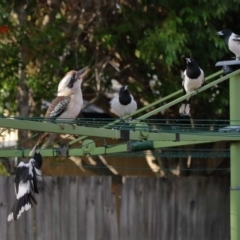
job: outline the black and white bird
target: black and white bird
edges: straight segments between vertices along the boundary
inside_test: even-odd
[[[196,90],[201,87],[204,82],[204,73],[203,71],[194,60],[193,58],[186,58],[187,67],[183,74],[183,79],[182,84],[184,91],[186,94],[194,92]],[[190,115],[190,111],[191,95],[188,99],[184,100],[179,110],[179,113],[182,115],[188,116]]]
[[[51,195],[53,194],[51,186],[45,180],[42,175],[41,169],[42,163],[42,156],[37,148],[35,154],[34,152],[34,157],[30,159],[28,163],[20,162],[17,167],[15,179],[14,184],[15,193],[16,197],[16,201],[13,207],[11,212],[8,216],[8,221],[15,221],[19,219],[22,213],[28,210],[33,207],[33,204],[38,204],[34,196],[35,192],[37,194],[46,192]]]
[[[236,55],[236,59],[240,59],[240,36],[232,32],[232,31],[228,29],[224,29],[216,33],[222,38],[223,38],[229,50],[235,54]]]
[[[131,114],[137,110],[137,104],[133,97],[130,93],[128,89],[128,87],[127,85],[120,88],[119,95],[115,97],[110,101],[111,111],[121,118],[122,118],[127,115]]]
[[[76,118],[80,112],[82,108],[83,104],[83,100],[81,86],[83,79],[89,71],[88,66],[78,71],[73,70],[69,71],[59,83],[58,88],[57,97],[53,101],[49,107],[45,115],[45,119],[52,120],[56,122],[59,120],[60,122],[72,120]],[[33,156],[35,150],[49,133],[43,131],[38,138],[35,145],[31,151],[30,150],[29,156]],[[64,128],[63,124],[59,125]]]

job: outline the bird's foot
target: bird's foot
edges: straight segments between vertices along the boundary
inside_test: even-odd
[[[77,126],[77,124],[71,124],[71,126],[73,127],[73,131]]]
[[[126,121],[122,118],[120,118],[120,123],[124,123]]]
[[[62,130],[65,128],[64,125],[65,124],[60,124],[61,131]]]
[[[194,91],[198,94],[199,92],[199,88]]]

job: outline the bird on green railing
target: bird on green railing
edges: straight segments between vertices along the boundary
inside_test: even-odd
[[[33,204],[37,204],[34,194],[47,193],[51,196],[53,196],[53,187],[43,178],[41,170],[42,162],[42,156],[37,148],[34,154],[34,157],[30,159],[28,163],[20,162],[17,167],[16,174],[14,182],[14,186],[16,198],[16,201],[13,207],[11,212],[8,216],[8,221],[15,221],[19,219],[22,213],[28,210],[33,207]]]
[[[201,87],[204,82],[204,73],[203,71],[194,60],[193,58],[186,58],[187,67],[183,74],[183,79],[182,83],[183,89],[186,94],[194,92],[196,90]],[[179,113],[183,116],[190,116],[190,112],[191,96],[184,100],[179,110]]]
[[[82,108],[83,104],[83,100],[81,88],[82,81],[83,79],[89,71],[88,66],[78,71],[73,70],[69,71],[59,83],[58,88],[57,97],[53,101],[49,107],[47,111],[45,116],[45,120],[48,120],[61,123],[60,125],[63,130],[64,127],[63,122],[67,122],[76,118],[79,114]],[[43,131],[38,138],[36,143],[32,150],[30,151],[29,156],[32,156],[35,150],[41,143],[49,133]]]
[[[121,118],[130,114],[131,114],[137,110],[137,104],[133,97],[130,93],[128,89],[128,87],[127,85],[120,88],[119,95],[115,97],[110,101],[111,111]]]
[[[236,59],[240,59],[240,36],[232,32],[232,31],[228,29],[224,29],[216,33],[222,38],[223,38],[229,50],[235,54],[236,55]]]

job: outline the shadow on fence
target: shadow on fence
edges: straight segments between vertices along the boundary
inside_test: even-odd
[[[136,177],[126,178],[119,193],[112,194],[111,177],[48,177],[47,179],[55,184],[55,196],[51,198],[45,195],[37,196],[38,205],[22,215],[17,222],[7,222],[7,217],[15,200],[13,184],[14,178],[0,176],[0,239],[5,240],[80,240],[194,240],[210,240],[214,239],[225,240],[230,239],[229,184],[229,178],[204,178],[198,177],[165,179]]]

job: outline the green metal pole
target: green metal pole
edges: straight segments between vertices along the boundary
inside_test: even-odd
[[[123,117],[123,119],[126,119],[144,111],[158,104],[162,103],[167,100],[183,92],[183,89],[181,89],[171,94],[156,101],[152,103],[147,105],[148,106],[143,107],[140,109],[139,109],[133,113],[127,116]],[[223,70],[221,70],[205,78],[205,81],[207,81],[218,76],[223,73]],[[82,140],[86,138],[86,136],[82,136],[70,142],[69,145],[71,145]],[[115,125],[121,121],[119,120],[117,120],[109,124],[107,124],[107,126],[111,126]]]
[[[230,202],[230,224],[231,240],[240,240],[240,192],[238,188],[240,185],[240,148],[240,141],[235,141],[231,143],[230,149],[231,159],[230,165],[231,173],[230,171],[231,177],[231,181]],[[239,101],[240,85],[240,73],[231,77],[229,85],[230,87],[230,115],[231,125],[239,125],[240,119],[240,105]]]

